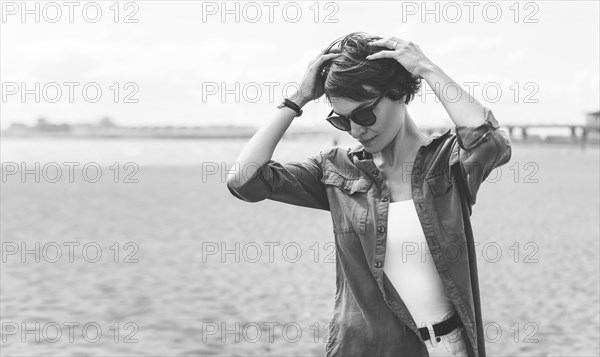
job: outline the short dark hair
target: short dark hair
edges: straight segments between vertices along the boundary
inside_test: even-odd
[[[405,104],[409,104],[420,87],[422,78],[414,76],[408,71],[396,60],[389,58],[374,60],[367,60],[365,56],[384,50],[391,50],[385,47],[367,45],[371,41],[381,39],[381,37],[359,32],[353,32],[333,42],[329,47],[329,52],[341,52],[341,55],[326,62],[322,72],[322,79],[327,99],[331,102],[331,97],[348,99],[363,102],[377,97],[387,89],[389,90],[386,96],[393,100],[399,100],[406,94]],[[377,92],[372,92],[362,87],[362,85],[368,85],[374,88]]]

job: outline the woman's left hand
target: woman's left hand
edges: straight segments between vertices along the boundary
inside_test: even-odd
[[[395,37],[389,37],[382,39],[376,40],[369,43],[372,46],[377,46],[389,48],[389,51],[384,50],[367,56],[366,59],[371,60],[386,58],[392,58],[396,60],[414,76],[421,77],[423,71],[432,63],[423,53],[418,45],[410,41],[406,41]]]

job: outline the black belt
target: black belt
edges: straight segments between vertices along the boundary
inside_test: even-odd
[[[442,336],[447,334],[453,331],[456,327],[460,326],[460,320],[459,315],[455,313],[454,315],[446,320],[439,323],[433,325],[433,329],[436,336]],[[429,331],[427,327],[423,327],[418,329],[424,341],[430,339],[430,335]],[[437,337],[436,341],[438,342],[441,340]]]

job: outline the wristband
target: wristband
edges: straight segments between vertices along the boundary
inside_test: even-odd
[[[298,117],[302,115],[303,111],[299,106],[290,100],[286,98],[284,98],[284,100],[278,107],[278,108],[282,108],[285,106],[295,111],[296,113],[296,117]]]

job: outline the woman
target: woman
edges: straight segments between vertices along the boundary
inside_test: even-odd
[[[254,202],[266,199],[331,211],[337,257],[335,306],[326,347],[327,356],[485,356],[477,271],[470,217],[479,187],[493,169],[508,162],[511,155],[510,138],[499,126],[491,111],[480,104],[426,57],[416,44],[394,37],[382,38],[359,33],[351,33],[322,52],[310,64],[297,92],[280,105],[272,120],[251,138],[236,161],[237,170],[229,174],[227,185],[231,193],[242,200]],[[299,162],[281,164],[271,159],[274,149],[294,118],[302,113],[300,108],[325,93],[333,108],[327,120],[338,129],[345,131],[361,143],[349,149],[330,148]],[[418,90],[423,78],[432,88],[456,126],[456,134],[449,131],[428,137],[419,131],[406,107]],[[444,98],[448,86],[454,86],[462,95]]]

